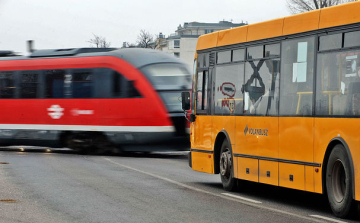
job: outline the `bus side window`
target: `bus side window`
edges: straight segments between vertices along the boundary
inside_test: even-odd
[[[280,81],[280,115],[297,116],[311,116],[313,108],[313,93],[314,71],[315,43],[315,37],[307,37],[305,38],[301,38],[283,41],[281,49],[281,71],[282,75]]]
[[[243,114],[243,93],[241,89],[244,83],[244,63],[239,63],[235,64],[218,66],[217,65],[215,73],[215,79],[214,106],[216,115],[239,115]]]
[[[0,98],[15,98],[15,84],[14,77],[15,73],[12,71],[4,71],[0,72]]]
[[[325,116],[340,116],[344,115],[349,116],[360,116],[360,110],[360,50],[349,50],[347,51],[318,53],[316,97],[316,115]]]

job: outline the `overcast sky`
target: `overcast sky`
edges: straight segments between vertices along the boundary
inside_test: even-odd
[[[155,35],[161,32],[167,36],[175,31],[179,25],[185,22],[218,22],[222,20],[232,21],[235,23],[246,22],[250,24],[290,15],[285,6],[286,0],[180,0],[176,1],[170,0],[0,0],[0,50],[10,50],[26,54],[27,50],[26,45],[26,40],[34,40],[34,48],[39,49],[68,48],[79,47],[89,47],[90,45],[87,41],[92,38],[94,34],[105,37],[111,43],[111,47],[121,47],[123,42],[135,43],[140,30],[144,29]]]

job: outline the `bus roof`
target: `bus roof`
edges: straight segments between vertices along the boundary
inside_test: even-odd
[[[286,17],[239,27],[203,35],[199,37],[196,50],[202,50],[222,46],[254,41],[264,39],[305,32],[343,25],[358,23],[360,22],[360,2],[352,2],[346,4],[330,7],[299,14]]]
[[[120,58],[129,62],[134,66],[138,68],[151,64],[162,63],[173,63],[186,64],[179,59],[169,54],[156,50],[140,48],[126,48],[122,49],[110,48],[72,48],[70,49],[63,49],[41,50],[34,51],[33,53],[28,56],[4,57],[0,57],[0,61],[17,60],[28,60],[45,59],[77,57],[83,57],[106,56],[111,56]]]

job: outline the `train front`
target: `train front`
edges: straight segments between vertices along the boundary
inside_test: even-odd
[[[181,62],[180,63],[180,59],[178,63],[161,62],[163,63],[150,64],[141,68],[141,71],[145,74],[152,84],[159,95],[162,99],[167,109],[175,128],[175,141],[184,141],[189,142],[189,122],[185,119],[184,114],[182,110],[181,103],[181,92],[186,91],[186,90],[190,91],[191,85],[191,74],[189,69],[186,64]]]

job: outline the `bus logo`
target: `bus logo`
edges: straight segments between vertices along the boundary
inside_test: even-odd
[[[245,137],[248,133],[249,135],[264,136],[268,136],[268,129],[264,129],[252,128],[248,128],[247,124],[244,130]]]
[[[60,119],[63,114],[64,108],[62,108],[58,105],[52,105],[51,107],[47,109],[48,113],[49,116],[53,119]]]

